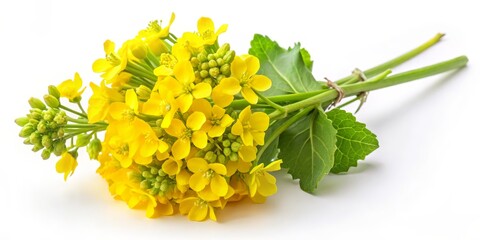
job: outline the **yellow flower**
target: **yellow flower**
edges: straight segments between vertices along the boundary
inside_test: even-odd
[[[142,109],[142,113],[149,115],[156,116],[163,116],[163,119],[161,125],[162,128],[168,128],[178,109],[177,103],[171,91],[163,91],[159,92],[157,91],[153,91],[149,99],[144,104]]]
[[[205,99],[196,99],[192,104],[190,111],[199,111],[203,113],[206,117],[206,121],[203,126],[203,129],[207,132],[210,137],[218,137],[222,135],[227,127],[228,127],[233,123],[234,119],[227,114],[226,115],[226,110],[216,105],[212,107],[209,102]]]
[[[243,142],[247,146],[253,146],[256,144],[263,145],[264,143],[265,132],[269,125],[269,119],[268,115],[262,112],[256,112],[252,114],[250,105],[239,113],[239,117],[236,122],[233,126],[231,132],[235,135],[240,136]]]
[[[107,115],[109,111],[110,105],[113,102],[119,102],[124,101],[124,98],[117,90],[106,87],[105,83],[106,82],[102,81],[100,86],[98,86],[92,82],[90,84],[91,90],[92,88],[93,93],[89,100],[87,112],[89,123],[93,123],[105,120]]]
[[[176,97],[177,103],[181,112],[184,113],[189,109],[194,99],[205,98],[210,96],[211,90],[211,86],[206,83],[202,83],[194,84],[195,76],[192,65],[189,61],[181,61],[176,64],[174,71],[175,79],[169,76],[168,75],[165,79],[158,82],[158,92],[167,91],[171,91]]]
[[[205,17],[203,17],[198,20],[197,27],[198,27],[198,31],[204,43],[208,45],[212,45],[216,42],[219,35],[227,30],[227,24],[223,24],[215,33],[215,29],[213,21],[209,18]]]
[[[107,83],[112,83],[112,79],[114,79],[118,74],[124,70],[127,64],[127,59],[123,51],[118,53],[120,54],[115,53],[115,43],[109,40],[104,41],[104,50],[106,57],[98,59],[94,62],[92,67],[94,72],[99,73],[104,73],[101,75]]]
[[[142,120],[138,119],[139,120],[135,121],[134,128],[130,128],[139,135],[137,138],[132,140],[132,145],[136,145],[133,147],[138,150],[134,157],[134,161],[139,164],[146,165],[151,163],[153,155],[158,151],[161,153],[165,153],[169,148],[168,144],[158,138],[153,130],[150,125]],[[135,135],[133,132],[130,134]]]
[[[182,169],[183,163],[183,161],[181,160],[176,159],[169,157],[171,158],[166,159],[162,165],[162,170],[169,175],[171,175],[171,176],[179,174]]]
[[[59,160],[56,164],[56,171],[59,173],[64,173],[64,180],[66,181],[69,175],[70,177],[74,172],[78,164],[76,158],[73,156],[68,152],[64,152]]]
[[[156,20],[149,23],[149,25],[146,29],[142,30],[138,33],[137,38],[143,40],[148,46],[152,52],[158,56],[163,53],[168,51],[167,44],[162,40],[168,37],[170,28],[175,18],[175,14],[172,12],[170,20],[168,25],[162,28],[160,23]]]
[[[134,119],[133,122],[120,121],[116,121],[109,124],[106,130],[105,139],[106,147],[106,151],[108,151],[112,154],[113,158],[120,162],[121,166],[125,168],[129,167],[132,163],[138,149],[139,145],[135,144],[133,140],[138,138],[138,132],[135,131],[136,122],[141,121],[138,119]]]
[[[250,190],[250,196],[253,197],[258,193],[260,195],[264,197],[270,196],[276,193],[277,190],[275,177],[268,172],[277,171],[281,169],[280,164],[281,166],[282,160],[277,160],[264,167],[263,163],[256,166],[252,169],[247,177],[247,183]]]
[[[179,209],[180,213],[184,215],[188,215],[189,220],[196,221],[203,221],[207,219],[207,217],[215,221],[217,220],[214,210],[214,207],[221,207],[220,201],[208,202],[198,197],[188,197],[181,200],[179,205]]]
[[[79,74],[77,73],[76,72],[73,80],[69,79],[64,81],[57,86],[58,91],[60,92],[60,96],[68,98],[71,102],[78,102],[80,99],[81,95],[85,89],[85,86],[82,90],[81,88],[83,83],[81,78]]]
[[[233,95],[234,95],[241,91],[242,96],[251,104],[256,104],[258,101],[258,97],[255,91],[267,91],[271,86],[271,80],[267,77],[263,75],[256,75],[260,67],[260,62],[255,56],[249,55],[245,55],[241,57],[236,56],[231,65],[231,76],[227,78],[222,79],[220,83],[212,93],[212,97],[216,104],[222,106],[229,105],[233,99]]]
[[[175,66],[178,62],[177,58],[173,55],[169,53],[162,53],[160,56],[160,66],[154,69],[154,74],[157,76],[169,76],[174,74],[173,70]]]
[[[207,135],[205,131],[201,130],[202,126],[206,120],[205,115],[200,112],[194,112],[187,118],[186,125],[179,119],[173,119],[170,125],[166,130],[168,134],[177,138],[172,147],[172,153],[175,159],[181,159],[186,157],[190,154],[191,142],[198,148],[204,148],[207,144],[208,139]]]
[[[109,111],[110,115],[113,119],[121,121],[122,120],[133,121],[133,120],[138,112],[138,98],[135,92],[136,91],[132,89],[128,89],[126,92],[125,97],[125,102],[115,102],[110,105],[110,107]]]
[[[219,197],[223,197],[227,194],[228,190],[228,185],[226,180],[224,176],[227,174],[227,169],[223,164],[217,163],[207,163],[206,159],[200,158],[192,158],[187,161],[188,168],[193,174],[189,181],[190,187],[199,194],[199,196],[206,200],[210,201],[219,199]]]
[[[177,42],[173,45],[172,50],[172,54],[177,57],[179,61],[183,60],[187,60],[188,61],[192,55],[197,53],[203,50],[203,39],[199,36],[193,33],[189,32],[185,32],[182,36],[181,38],[177,39]]]

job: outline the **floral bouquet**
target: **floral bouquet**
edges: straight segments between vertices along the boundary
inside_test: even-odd
[[[262,203],[277,191],[276,178],[269,173],[285,168],[305,192],[313,192],[326,174],[346,172],[378,147],[376,136],[341,107],[358,101],[361,105],[365,102],[368,92],[463,67],[469,60],[464,56],[391,76],[390,69],[414,57],[439,41],[443,34],[439,34],[424,44],[398,57],[365,71],[355,69],[351,75],[336,81],[317,81],[312,74],[313,63],[308,52],[298,44],[288,49],[283,48],[266,36],[255,34],[248,54],[238,54],[226,43],[219,42],[218,36],[227,30],[227,24],[216,29],[211,19],[203,17],[198,20],[197,30],[176,35],[169,31],[175,17],[173,13],[167,26],[161,26],[161,22],[152,21],[132,39],[125,41],[119,49],[110,39],[104,42],[105,56],[93,62],[93,71],[101,74],[102,81],[89,84],[92,94],[85,109],[81,102],[85,88],[79,74],[57,85],[51,85],[43,99],[33,98],[29,99],[30,113],[14,121],[22,127],[19,136],[46,160],[57,155],[56,171],[63,174],[65,180],[75,172],[79,149],[85,148],[90,158],[98,161],[100,165],[97,171],[108,183],[111,194],[117,199],[125,201],[130,208],[145,210],[148,217],[171,215],[178,212],[195,221],[216,220],[215,210],[224,208],[227,203],[247,198],[256,203]],[[349,101],[339,104],[346,97],[352,97]]]

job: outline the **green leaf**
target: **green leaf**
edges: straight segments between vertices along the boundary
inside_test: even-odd
[[[336,148],[336,131],[331,122],[327,117],[323,110],[316,110],[302,118],[280,135],[279,144],[280,151],[279,158],[283,160],[282,168],[287,168],[294,179],[300,179],[300,185],[301,189],[307,192],[313,192],[317,187],[318,183],[323,177],[329,173],[334,163],[334,155]]]
[[[323,83],[316,81],[312,74],[311,69],[313,63],[310,59],[307,51],[302,49],[298,42],[294,47],[287,50],[279,46],[277,42],[273,41],[266,36],[255,34],[254,38],[251,42],[250,54],[256,56],[260,61],[261,68],[258,73],[265,75],[272,80],[272,87],[264,93],[267,96],[306,92],[319,89],[323,86]]]
[[[306,66],[309,70],[311,72],[313,68],[313,60],[311,60],[311,56],[308,51],[304,48],[303,47],[300,51],[302,58],[302,59]]]
[[[375,134],[366,128],[365,123],[357,122],[355,117],[350,113],[340,109],[333,109],[326,114],[332,122],[333,126],[337,131],[337,143],[336,141],[337,150],[335,153],[335,162],[331,172],[336,173],[347,172],[350,167],[357,166],[357,161],[365,159],[365,157],[379,147],[378,141]]]

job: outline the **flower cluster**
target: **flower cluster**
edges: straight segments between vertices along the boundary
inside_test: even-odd
[[[148,217],[173,214],[177,211],[188,216],[189,220],[201,221],[209,218],[216,221],[215,209],[222,208],[230,201],[237,201],[247,197],[256,202],[262,202],[276,192],[276,179],[268,172],[280,170],[281,159],[266,165],[257,163],[257,149],[264,144],[265,133],[271,121],[265,112],[253,112],[250,105],[240,108],[230,106],[234,99],[243,98],[251,104],[256,104],[258,100],[257,94],[270,88],[272,80],[256,73],[260,69],[259,59],[250,55],[237,56],[228,43],[220,46],[217,37],[228,29],[226,24],[216,30],[210,18],[199,18],[197,31],[184,33],[178,38],[169,31],[174,18],[173,13],[169,23],[165,28],[157,21],[153,21],[133,38],[126,41],[118,50],[112,41],[108,40],[104,43],[105,56],[93,62],[93,70],[102,76],[101,84],[89,83],[93,93],[88,102],[87,111],[83,111],[80,101],[83,90],[80,77],[76,74],[75,79],[65,81],[56,87],[56,105],[47,110],[41,101],[35,101],[30,115],[17,121],[23,126],[21,136],[26,138],[26,143],[34,144],[34,151],[46,147],[42,156],[52,152],[61,157],[57,165],[57,171],[65,174],[65,180],[77,167],[77,148],[86,146],[90,157],[100,162],[98,173],[108,182],[110,191],[115,198],[125,201],[129,207],[146,210]],[[79,106],[83,112],[77,112],[62,105],[58,99],[63,97]],[[67,118],[65,112],[57,109],[67,109],[71,113],[77,114],[77,118]],[[103,143],[97,137],[97,132],[105,130]],[[71,137],[72,146],[66,146],[65,141]],[[67,124],[68,120],[77,124]],[[62,135],[66,129],[69,134]]]

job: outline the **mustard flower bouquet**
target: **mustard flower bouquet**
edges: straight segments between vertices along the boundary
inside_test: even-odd
[[[103,45],[105,55],[93,62],[93,71],[100,74],[102,81],[89,83],[91,95],[85,108],[82,104],[82,95],[86,89],[79,74],[56,85],[50,85],[42,100],[35,98],[28,100],[31,107],[29,114],[14,121],[21,127],[19,136],[45,159],[56,156],[56,171],[66,179],[76,170],[79,149],[85,148],[90,158],[100,162],[97,172],[105,179],[114,198],[125,201],[130,208],[146,210],[147,218],[180,213],[195,221],[208,219],[216,220],[215,212],[229,203],[247,198],[256,203],[262,203],[277,191],[276,178],[270,173],[285,168],[306,192],[313,192],[321,179],[329,173],[346,172],[378,147],[376,136],[342,107],[355,102],[363,104],[369,91],[391,86],[459,68],[469,60],[464,56],[395,75],[390,75],[392,68],[414,57],[439,41],[443,34],[439,34],[424,44],[398,57],[365,71],[355,69],[351,75],[336,81],[317,81],[312,74],[312,61],[308,52],[298,44],[288,49],[283,48],[266,36],[255,34],[248,54],[240,54],[231,49],[229,44],[220,42],[218,36],[227,30],[227,24],[216,28],[210,18],[203,17],[198,20],[197,30],[176,35],[169,31],[176,15],[172,14],[167,26],[158,21],[151,21],[147,27],[119,47],[108,39]],[[339,104],[344,97],[352,97],[349,101]]]

